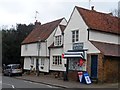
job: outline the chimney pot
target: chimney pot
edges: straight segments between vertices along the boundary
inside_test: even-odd
[[[92,6],[91,9],[94,10],[94,6]]]

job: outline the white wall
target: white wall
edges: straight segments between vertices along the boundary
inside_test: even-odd
[[[63,19],[60,24],[63,25],[67,25],[67,23],[66,19]]]
[[[62,33],[60,27],[58,26],[57,28],[54,36],[58,36],[63,34]]]
[[[21,56],[38,56],[38,43],[30,43],[32,44],[27,44],[21,46]],[[46,56],[46,42],[40,42],[40,45],[39,56]],[[25,45],[28,45],[26,46],[28,47],[26,51],[25,49]]]
[[[38,52],[37,43],[33,43],[29,44],[25,44],[21,46],[21,56],[37,56],[38,54]],[[25,50],[25,45],[27,45],[27,50]]]
[[[44,60],[44,65],[41,65],[41,57],[39,60],[39,71],[44,72],[49,72],[49,59],[48,58],[44,58],[45,62]],[[42,66],[43,68],[44,69],[41,68]]]
[[[65,71],[66,69],[64,65],[65,63],[66,65],[66,62],[63,58],[62,61],[62,65],[53,65],[53,56],[62,56],[63,50],[62,48],[53,48],[55,49],[51,48],[50,51],[50,70],[61,71]]]
[[[68,51],[66,50],[72,50],[72,31],[75,30],[79,30],[79,41],[77,42],[83,42],[84,43],[84,47],[82,48],[87,49],[88,49],[87,53],[100,53],[100,51],[93,45],[88,41],[88,30],[87,32],[88,27],[79,13],[75,7],[75,10],[74,10],[70,20],[64,32],[65,33],[64,36],[64,53]]]
[[[120,36],[114,34],[101,32],[95,31],[90,30],[89,35],[89,39],[95,41],[103,42],[116,44],[120,44],[120,42],[118,42],[118,38],[120,38]]]
[[[29,66],[33,65],[33,68],[37,69],[36,68],[36,59],[34,57],[34,64],[31,64],[31,59],[29,57],[25,57],[24,60],[24,65],[23,69],[28,70],[30,70],[31,67]]]
[[[47,51],[46,50],[47,46],[46,48],[46,42],[41,42],[40,51],[39,56],[47,56]]]

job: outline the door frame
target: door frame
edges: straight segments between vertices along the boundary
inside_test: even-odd
[[[90,66],[91,64],[90,70],[90,74],[91,78],[98,78],[98,56],[100,55],[96,54],[94,54],[90,56]],[[97,61],[96,64],[97,62],[96,69],[96,76],[94,77],[92,77],[92,59],[93,61],[92,56],[96,56],[97,57]]]

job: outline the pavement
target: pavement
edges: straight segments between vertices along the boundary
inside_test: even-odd
[[[100,83],[94,84],[96,83],[88,84],[90,85],[85,84],[75,81],[63,81],[63,79],[53,77],[49,75],[38,75],[40,76],[32,75],[22,75],[24,76],[16,77],[15,78],[29,81],[43,84],[54,86],[62,88],[118,88],[119,84],[117,83],[106,83],[102,84]]]

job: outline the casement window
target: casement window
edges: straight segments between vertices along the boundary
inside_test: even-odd
[[[45,60],[44,58],[41,58],[41,65],[44,66]]]
[[[72,42],[76,42],[79,41],[79,31],[77,30],[73,31],[72,32]]]
[[[61,56],[53,56],[53,65],[61,65],[62,64],[62,60]]]
[[[27,51],[28,47],[28,45],[25,45],[25,51]]]
[[[34,65],[34,58],[31,58],[31,64]]]
[[[55,36],[55,46],[60,46],[62,43],[61,39],[61,35],[57,36]]]

